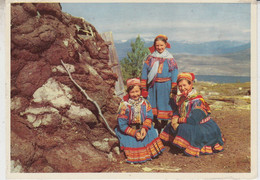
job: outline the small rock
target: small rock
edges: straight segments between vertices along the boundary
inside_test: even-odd
[[[114,147],[113,150],[117,155],[120,155],[120,151],[119,147]]]
[[[248,102],[246,100],[240,99],[235,99],[234,102],[234,104],[240,106],[244,105],[248,105]]]
[[[111,162],[117,162],[117,159],[113,157],[113,153],[111,152],[106,156],[108,156],[108,160]]]
[[[205,95],[207,93],[204,91],[200,91],[201,96],[202,95]]]
[[[152,169],[147,167],[145,167],[141,169],[144,170],[142,171],[148,172],[152,171]]]
[[[52,67],[52,72],[58,72],[56,71],[63,73],[67,73],[67,72],[63,66],[64,65],[60,65]],[[67,67],[67,70],[71,73],[75,72],[75,68],[74,65],[69,64],[65,64],[64,62],[66,69]]]
[[[52,107],[46,106],[48,107],[42,107],[38,108],[38,107],[29,106],[25,111],[20,113],[22,116],[25,115],[26,115],[27,119],[31,124],[32,122],[33,127],[38,127],[42,125],[48,126],[52,125],[56,126],[56,125],[60,124],[61,120],[61,115],[60,115],[58,110]]]
[[[11,173],[23,173],[24,171],[24,169],[21,164],[19,160],[15,161],[16,160],[11,160]]]
[[[111,148],[110,147],[108,143],[109,142],[103,141],[95,141],[91,143],[93,144],[92,145],[97,149],[101,151],[109,153]]]
[[[209,92],[209,95],[220,95],[220,93],[216,92]]]
[[[98,123],[97,118],[89,109],[80,107],[79,105],[71,105],[69,110],[68,110],[66,114],[69,118],[74,120],[77,121],[84,120],[84,122],[91,123]]]

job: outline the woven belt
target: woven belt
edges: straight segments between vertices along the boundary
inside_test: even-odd
[[[134,129],[137,130],[138,130],[142,128],[142,125],[140,124],[130,124],[129,126]]]
[[[155,82],[163,82],[170,81],[172,79],[170,77],[164,78],[158,78],[158,76],[155,80]]]
[[[205,118],[200,121],[200,125],[201,124],[208,122],[211,118],[209,116]]]

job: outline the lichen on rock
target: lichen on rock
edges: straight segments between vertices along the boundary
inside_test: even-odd
[[[71,103],[71,101],[72,95],[70,94],[71,90],[68,86],[62,84],[56,81],[52,78],[50,78],[43,86],[38,89],[37,89],[33,95],[33,102],[40,103],[49,103],[55,107],[58,108],[65,108],[65,107],[70,105]]]

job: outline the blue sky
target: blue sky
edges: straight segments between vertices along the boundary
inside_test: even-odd
[[[132,38],[136,38],[138,34],[146,40],[153,40],[156,35],[161,34],[166,34],[169,38],[169,40],[181,41],[197,43],[201,42],[221,40],[227,40],[249,42],[250,38],[250,3],[61,3],[63,11],[75,16],[82,17],[87,21],[96,27],[99,33],[110,31],[114,32],[113,33],[114,40],[119,41],[124,41]]]

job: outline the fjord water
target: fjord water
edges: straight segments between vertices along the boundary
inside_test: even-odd
[[[226,76],[210,75],[197,75],[196,77],[197,81],[206,81],[218,83],[239,83],[250,82],[250,77],[246,76]]]

